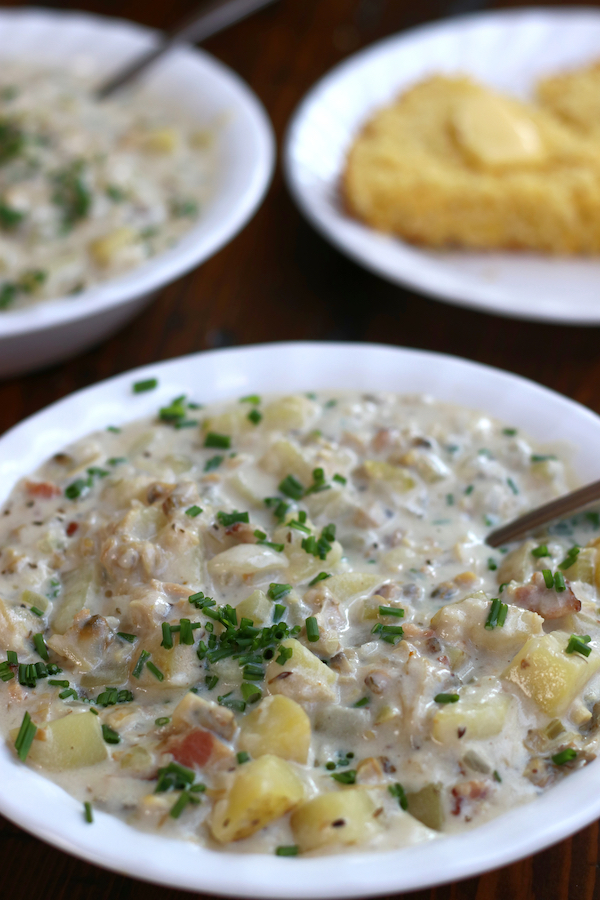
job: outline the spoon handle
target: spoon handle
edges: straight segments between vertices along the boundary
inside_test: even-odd
[[[491,532],[486,539],[486,543],[493,548],[524,537],[532,531],[556,519],[571,515],[600,500],[600,481],[596,481],[537,508],[516,519],[504,526]]]
[[[152,48],[126,65],[97,88],[95,93],[98,100],[104,99],[138,76],[143,70],[172,48],[182,43],[197,43],[221,31],[275,1],[276,0],[211,0],[207,4],[203,4],[201,10],[178,24],[164,34],[158,46]]]

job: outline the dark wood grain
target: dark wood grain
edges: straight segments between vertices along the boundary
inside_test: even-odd
[[[517,372],[563,393],[600,412],[600,331],[595,328],[574,328],[518,322],[449,306],[398,288],[362,270],[329,246],[304,222],[289,199],[279,168],[263,206],[240,235],[199,269],[165,289],[151,307],[115,337],[64,365],[0,384],[0,432],[65,394],[135,366],[211,347],[292,339],[333,339],[378,341],[451,353]],[[421,0],[419,4],[404,0],[285,0],[208,42],[207,48],[246,79],[267,107],[280,142],[295,105],[317,78],[350,53],[385,35],[455,11],[486,5],[476,0]],[[51,848],[0,817],[1,896],[29,900],[174,900],[183,893],[147,884],[102,870]],[[404,895],[407,900],[600,900],[598,823],[594,824],[569,840],[514,865],[460,883]],[[194,8],[191,0],[90,0],[66,5],[129,18],[157,27],[167,27]]]

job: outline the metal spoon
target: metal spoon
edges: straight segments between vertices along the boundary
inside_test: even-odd
[[[600,500],[600,481],[596,481],[565,495],[523,515],[504,526],[491,532],[486,539],[486,543],[493,548],[524,537],[531,532],[554,520],[574,514]]]
[[[175,46],[185,43],[197,43],[221,31],[275,1],[276,0],[214,0],[203,5],[201,10],[166,32],[158,46],[147,51],[114,74],[96,89],[96,96],[98,100],[104,99],[139,75],[142,71]]]

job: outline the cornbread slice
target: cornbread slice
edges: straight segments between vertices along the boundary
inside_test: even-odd
[[[363,129],[349,151],[343,179],[343,192],[349,211],[375,228],[397,234],[409,241],[438,248],[452,246],[483,249],[526,249],[568,254],[600,252],[600,143],[578,134],[544,110],[495,93],[465,77],[434,76],[414,86],[390,106],[376,113]]]
[[[537,87],[537,99],[540,104],[566,124],[583,134],[600,140],[600,61],[584,68],[558,74],[540,81]]]

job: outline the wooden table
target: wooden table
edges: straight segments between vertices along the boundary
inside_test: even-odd
[[[524,375],[563,393],[600,412],[600,335],[597,329],[535,324],[488,316],[439,303],[388,284],[353,264],[317,236],[299,215],[287,193],[279,168],[263,206],[240,235],[198,270],[163,290],[154,304],[117,336],[82,356],[50,370],[0,384],[0,433],[61,396],[131,367],[211,347],[293,339],[367,340],[430,349],[467,357]],[[278,4],[206,43],[208,49],[247,80],[266,106],[280,141],[293,108],[314,81],[348,54],[388,34],[452,12],[473,8],[477,0],[455,0],[450,7],[441,0],[422,0],[418,5],[404,0],[283,0]],[[182,892],[144,884],[76,860],[42,843],[0,817],[0,891],[3,897],[52,900],[166,900],[185,896]],[[594,824],[571,839],[512,866],[450,886],[404,895],[409,900],[600,900],[598,824]],[[118,0],[76,2],[72,6],[125,17],[157,27],[167,27],[194,7],[192,0]]]

